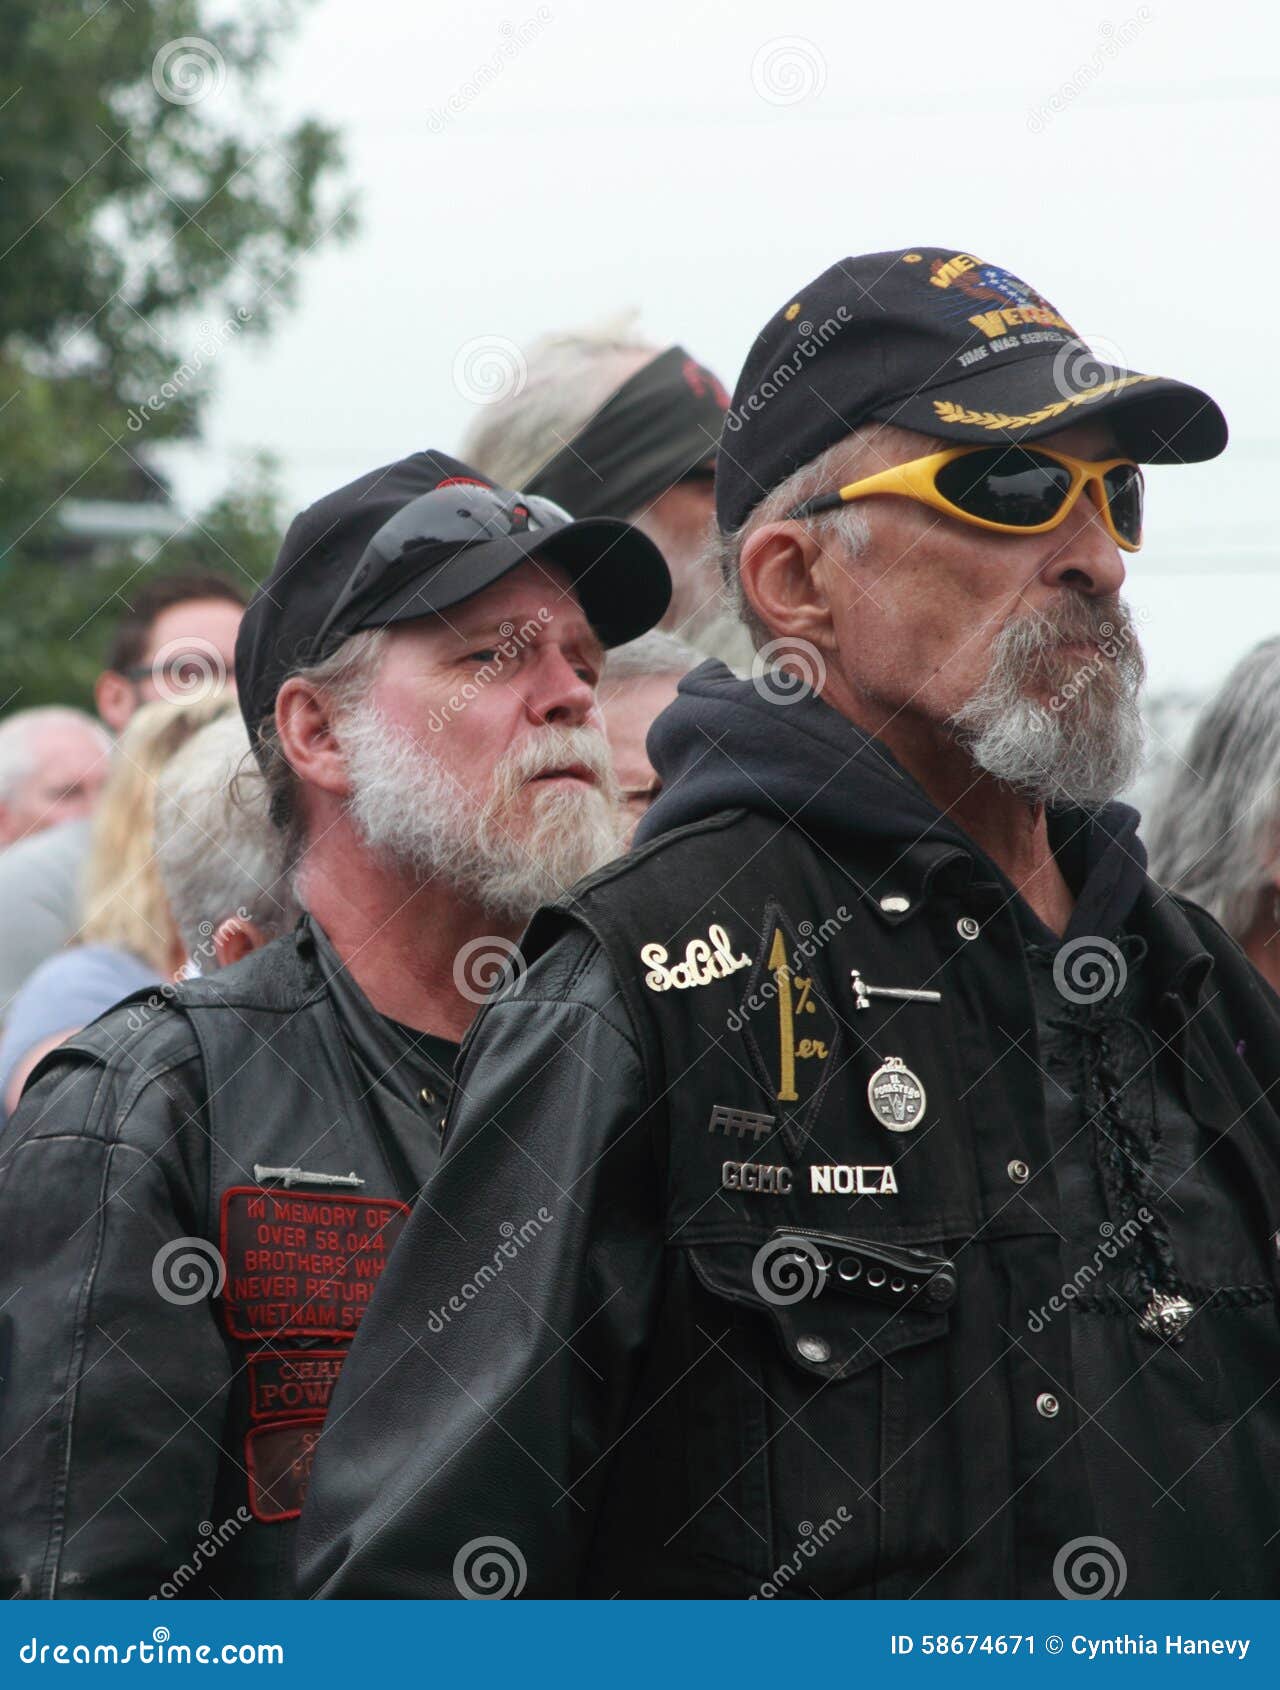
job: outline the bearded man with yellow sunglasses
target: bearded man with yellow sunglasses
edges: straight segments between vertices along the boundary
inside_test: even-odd
[[[339,1384],[303,1524],[305,1587],[341,1595],[1252,1597],[1280,1595],[1280,1321],[1280,1004],[1211,918],[1148,880],[1135,812],[1113,801],[1137,767],[1142,654],[1119,588],[1142,533],[1142,463],[1192,462],[1221,452],[1227,429],[1215,402],[1185,383],[1097,365],[1058,310],[1017,277],[968,253],[918,247],[842,260],[781,304],[750,350],[717,453],[721,566],[759,647],[752,680],[710,663],[688,675],[648,741],[663,787],[632,853],[534,919],[521,984],[485,1009],[470,1039],[444,1159],[384,1278]],[[481,1241],[536,1213],[547,1224],[472,1296]]]

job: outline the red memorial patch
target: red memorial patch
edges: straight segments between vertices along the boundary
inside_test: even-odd
[[[411,1210],[394,1199],[303,1195],[288,1191],[251,1186],[230,1188],[223,1193],[221,1208],[221,1249],[227,1271],[222,1304],[227,1330],[236,1338],[274,1338],[288,1336],[352,1338]]]
[[[315,1450],[324,1421],[312,1418],[287,1421],[253,1428],[246,1437],[246,1464],[249,1480],[249,1508],[254,1517],[261,1522],[270,1523],[297,1518],[301,1512],[310,1478]]]
[[[324,1416],[348,1350],[318,1348],[306,1350],[281,1349],[256,1352],[248,1357],[251,1417],[255,1420],[314,1414]]]

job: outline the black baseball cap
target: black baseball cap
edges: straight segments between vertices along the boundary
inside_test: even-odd
[[[1092,351],[1055,307],[1016,275],[969,253],[945,248],[918,247],[842,259],[793,295],[765,325],[750,350],[725,420],[717,461],[717,520],[726,533],[740,525],[769,491],[863,422],[881,421],[961,444],[1023,443],[1104,413],[1116,431],[1122,452],[1143,463],[1168,464],[1205,460],[1224,450],[1228,427],[1216,402],[1191,385],[1109,364]]]
[[[235,666],[240,707],[254,745],[260,725],[273,715],[278,687],[299,665],[320,661],[352,634],[446,611],[534,556],[565,568],[587,619],[606,648],[629,641],[652,628],[668,608],[672,587],[665,560],[653,542],[623,521],[605,518],[576,521],[552,501],[505,490],[460,461],[437,451],[422,451],[369,473],[314,503],[291,523],[271,573],[249,604],[237,636]]]

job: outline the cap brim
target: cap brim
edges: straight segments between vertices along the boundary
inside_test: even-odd
[[[657,546],[638,530],[613,518],[592,518],[570,523],[557,529],[524,532],[461,550],[448,560],[414,572],[406,558],[407,573],[378,605],[362,613],[359,628],[379,627],[443,612],[490,586],[520,564],[536,557],[564,567],[588,621],[606,648],[625,643],[652,629],[668,609],[672,588],[667,564]]]
[[[1176,380],[1103,366],[1083,350],[1075,363],[1058,355],[1023,359],[1015,364],[975,371],[960,380],[952,379],[876,410],[875,419],[945,439],[968,443],[1025,442],[1104,416],[1115,430],[1120,451],[1145,464],[1173,464],[1203,461],[1219,455],[1228,439],[1227,423],[1217,403],[1199,389]],[[1073,369],[1078,369],[1082,380],[1073,383]]]

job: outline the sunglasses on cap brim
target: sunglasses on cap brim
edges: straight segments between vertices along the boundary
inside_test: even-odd
[[[854,500],[881,495],[905,496],[957,519],[992,532],[1025,535],[1049,532],[1061,524],[1086,487],[1109,537],[1124,551],[1136,552],[1141,546],[1144,484],[1140,467],[1130,459],[1085,460],[1045,448],[1026,446],[961,446],[905,463],[800,504],[788,514],[794,520],[841,508]]]
[[[446,482],[408,502],[373,534],[314,640],[317,654],[371,579],[380,579],[390,566],[419,552],[443,551],[449,557],[469,548],[520,535],[557,532],[573,522],[568,512],[549,498],[494,489],[461,478]]]

